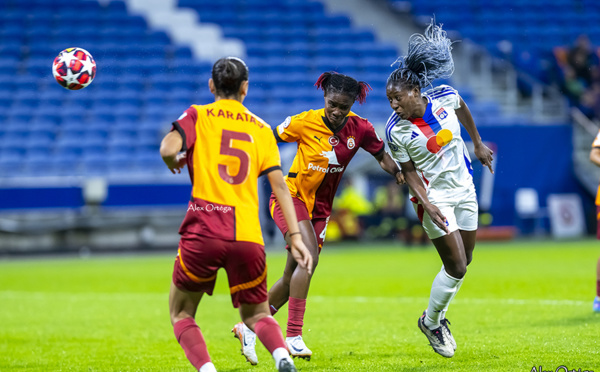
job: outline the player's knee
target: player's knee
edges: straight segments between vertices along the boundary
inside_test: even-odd
[[[466,263],[467,267],[472,261],[472,257],[473,259],[472,255],[467,255],[466,258],[467,262]]]
[[[462,279],[466,274],[467,269],[467,265],[465,261],[464,263],[457,263],[453,265],[446,265],[445,268],[447,274],[456,279]]]
[[[174,326],[175,324],[181,320],[191,317],[193,317],[194,316],[187,313],[182,311],[183,312],[171,312],[170,315],[171,324]]]
[[[318,255],[315,258],[313,255],[312,269],[313,274],[318,264],[319,260],[319,256]]]

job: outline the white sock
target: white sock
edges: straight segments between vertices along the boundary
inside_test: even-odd
[[[428,309],[427,307],[424,323],[429,329],[434,329],[440,327],[440,320],[443,311],[448,308],[449,303],[457,292],[463,279],[457,279],[447,274],[444,268],[436,275],[432,285]]]
[[[212,362],[208,362],[203,365],[202,366],[199,370],[199,372],[217,372],[217,371],[213,363]]]
[[[446,306],[442,311],[440,316],[440,320],[446,318],[446,313],[448,309],[449,305],[456,295],[462,286],[463,280],[461,280],[456,289],[450,300]]]
[[[293,366],[293,362],[287,349],[281,347],[274,350],[272,355],[274,359],[276,367],[276,369],[279,365],[279,364],[282,359],[288,359],[291,363]]]

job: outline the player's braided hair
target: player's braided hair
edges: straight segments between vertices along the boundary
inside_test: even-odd
[[[360,82],[349,76],[330,71],[322,74],[320,76],[314,85],[319,89],[321,89],[327,94],[331,92],[343,93],[348,95],[356,100],[361,104],[365,102],[367,94],[372,89],[368,83],[361,81]]]
[[[237,96],[242,82],[248,80],[249,71],[244,61],[235,57],[225,57],[216,61],[212,69],[212,78],[216,89],[219,95],[226,97]]]
[[[441,25],[436,25],[433,19],[423,34],[414,34],[409,38],[408,47],[408,54],[397,59],[392,65],[399,64],[398,68],[392,72],[388,78],[387,83],[398,82],[410,89],[416,87],[423,88],[432,84],[432,81],[437,78],[448,78],[454,73],[454,64],[451,52],[452,48],[452,42],[447,36],[446,31],[442,30]]]

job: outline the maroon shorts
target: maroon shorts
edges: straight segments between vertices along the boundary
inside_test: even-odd
[[[600,206],[597,206],[597,239],[600,240]]]
[[[226,241],[193,234],[185,234],[180,240],[178,253],[175,262],[172,279],[174,284],[180,289],[195,292],[202,292],[212,295],[215,284],[218,268],[224,268],[227,273],[229,283],[229,287],[233,305],[237,308],[241,304],[257,304],[268,301],[266,279],[266,264],[264,246],[256,243],[240,241]]]
[[[307,208],[303,201],[295,197],[292,197],[293,204],[295,209],[298,221],[311,220],[316,236],[319,250],[319,252],[321,251],[324,241],[326,233],[327,224],[329,220],[329,217],[325,218],[316,218],[310,219]],[[283,213],[273,193],[271,195],[269,209],[274,220],[284,237],[289,230],[285,221]],[[289,245],[285,248],[289,250]]]

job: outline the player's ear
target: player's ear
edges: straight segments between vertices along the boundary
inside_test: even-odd
[[[210,92],[215,95],[216,95],[216,88],[214,82],[212,78],[209,78],[208,84]]]
[[[240,87],[239,92],[240,96],[247,96],[249,87],[249,82],[248,80],[244,80],[240,85]]]
[[[421,89],[417,86],[415,86],[412,90],[413,96],[416,97],[421,97],[420,90]]]

